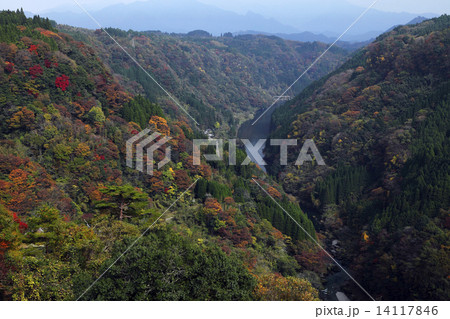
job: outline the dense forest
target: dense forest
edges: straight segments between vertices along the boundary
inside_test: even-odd
[[[450,177],[449,173],[450,129],[450,17],[445,15],[416,25],[398,27],[378,37],[375,41],[359,51],[340,68],[307,88],[292,101],[281,107],[273,115],[272,136],[314,140],[328,166],[322,167],[312,165],[280,167],[277,163],[277,149],[269,149],[267,153],[272,162],[271,172],[286,191],[299,198],[302,207],[309,207],[321,222],[321,231],[328,242],[337,239],[341,242],[340,258],[347,261],[357,278],[379,300],[450,300],[450,250]]]
[[[414,25],[398,26],[352,54],[341,48],[332,48],[288,94],[296,97],[272,113],[272,138],[313,139],[327,165],[279,166],[279,148],[266,147],[265,158],[269,163],[266,174],[256,165],[229,165],[230,152],[226,144],[223,161],[193,163],[193,138],[206,138],[205,129],[212,129],[216,136],[234,138],[241,122],[250,119],[255,110],[270,104],[327,46],[321,43],[303,43],[258,35],[213,37],[200,31],[184,34],[124,31],[119,29],[89,30],[62,25],[38,16],[27,18],[22,10],[0,12],[0,300],[321,300],[328,278],[339,269],[316,244],[327,247],[376,300],[448,300],[450,296],[450,198],[449,155],[450,127],[450,17],[446,15]],[[155,162],[162,159],[170,145],[172,161],[149,176],[126,165],[126,141],[148,128],[172,139],[156,152]],[[367,300],[368,296],[349,279],[341,289],[353,300]],[[198,127],[147,75],[154,77],[200,122]],[[107,34],[110,34],[149,74],[145,74]],[[289,148],[289,163],[294,163],[300,148]],[[239,164],[248,156],[240,146],[235,155]]]
[[[330,264],[293,221],[287,220],[281,209],[268,200],[254,180],[277,199],[281,204],[313,238],[318,238],[312,223],[294,200],[274,181],[253,164],[246,166],[229,166],[227,161],[193,165],[192,137],[205,137],[182,113],[172,114],[150,97],[160,93],[136,89],[127,80],[123,86],[102,59],[103,52],[55,28],[55,24],[41,17],[26,18],[23,12],[2,11],[0,17],[0,299],[7,300],[319,300],[320,278]],[[125,142],[145,128],[150,128],[171,137],[172,161],[152,175],[143,174],[126,166]],[[246,157],[245,151],[238,149],[236,156],[240,162]],[[156,155],[161,159],[164,153],[162,148]],[[128,247],[128,252],[115,262]],[[94,281],[108,269],[103,277]]]
[[[273,98],[286,89],[320,54],[327,46],[322,43],[303,43],[283,40],[273,36],[244,35],[233,37],[230,33],[219,37],[213,37],[202,31],[185,34],[168,34],[160,32],[144,32],[126,31],[106,27],[106,32],[99,30],[93,31],[61,25],[59,29],[88,44],[95,48],[98,55],[120,78],[121,82],[132,92],[143,95],[151,101],[159,103],[167,114],[176,117],[179,112],[176,106],[110,37],[111,36],[152,76],[159,81],[162,86],[174,95],[199,123],[202,129],[213,129],[216,136],[231,138],[235,136],[239,125],[253,115],[257,109],[272,104]],[[349,52],[336,46],[314,66],[288,93],[294,95],[314,80],[321,78],[338,67],[347,59]]]

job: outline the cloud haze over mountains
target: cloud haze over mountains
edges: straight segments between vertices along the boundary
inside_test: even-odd
[[[254,31],[275,34],[293,34],[307,31],[333,38],[343,32],[362,12],[364,8],[342,1],[321,0],[305,6],[305,2],[287,1],[289,5],[271,6],[257,5],[249,7],[247,13],[237,13],[241,10],[226,10],[194,0],[152,0],[143,2],[137,2],[126,4],[116,4],[97,10],[89,10],[103,27],[115,27],[127,30],[131,29],[140,31],[151,30],[158,30],[166,32],[184,33],[198,29],[205,30],[215,35],[228,32]],[[348,33],[342,40],[357,41],[365,41],[374,37],[395,25],[404,24],[415,18],[418,14],[388,12],[371,9]],[[92,20],[75,5],[62,8],[49,10],[40,14],[50,17],[60,23],[89,28],[99,28]],[[431,17],[435,15],[423,13],[424,17]]]

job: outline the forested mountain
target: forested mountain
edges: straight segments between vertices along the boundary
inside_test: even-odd
[[[28,20],[22,11],[2,11],[0,15],[0,298],[4,300],[73,300],[80,297],[84,300],[317,300],[321,274],[326,271],[327,263],[320,251],[281,209],[268,200],[253,178],[282,204],[313,238],[317,237],[313,224],[292,199],[254,164],[247,166],[229,166],[227,161],[192,165],[192,137],[206,138],[192,124],[177,114],[166,114],[161,106],[136,93],[144,92],[151,97],[158,94],[135,83],[136,91],[123,86],[102,61],[107,50],[99,50],[55,29],[48,20],[37,17]],[[171,137],[172,161],[151,176],[127,167],[125,142],[146,127]],[[85,290],[136,240],[135,245],[84,295]],[[132,70],[128,61],[122,61],[118,50],[112,50],[124,69]],[[155,41],[159,36],[139,36],[136,41]],[[238,148],[237,161],[242,162],[247,155]],[[171,48],[168,42],[162,49],[170,56]],[[162,147],[156,159],[162,159],[165,151]],[[186,43],[186,51],[197,45]],[[155,62],[162,67],[165,57]],[[209,48],[205,43],[205,60]],[[164,85],[170,85],[172,77]]]
[[[278,166],[279,149],[267,148],[268,175],[256,165],[229,166],[229,144],[225,144],[224,161],[193,163],[192,139],[206,137],[201,131],[212,127],[216,135],[234,137],[239,124],[285,89],[326,47],[322,44],[293,42],[266,36],[212,36],[200,30],[185,35],[106,29],[109,33],[201,123],[198,128],[105,33],[58,25],[42,17],[26,18],[24,12],[1,11],[0,16],[0,300],[130,300],[318,300],[326,276],[335,271],[327,256],[309,238],[314,238],[331,250],[372,296],[379,300],[446,300],[450,299],[449,213],[450,17],[446,15],[414,25],[397,27],[348,58],[346,50],[331,49],[290,94],[305,90],[272,114],[272,137],[314,140],[327,165]],[[147,127],[172,139],[157,151],[155,161],[163,159],[167,145],[172,149],[171,161],[151,176],[126,166],[126,141]],[[353,300],[368,299],[350,280],[343,289]],[[300,149],[289,148],[290,163],[294,162]],[[235,154],[239,164],[247,157],[240,147]],[[270,194],[295,220],[290,219],[266,194]],[[103,272],[104,276],[86,291]]]
[[[450,300],[450,284],[448,276],[450,269],[449,237],[450,205],[449,147],[450,137],[450,16],[445,15],[415,25],[398,27],[380,36],[375,41],[359,51],[339,69],[308,87],[292,101],[281,107],[273,115],[273,136],[301,139],[313,138],[328,166],[309,165],[281,167],[276,165],[278,149],[268,149],[268,156],[273,163],[271,170],[287,192],[296,195],[301,201],[301,205],[314,211],[326,233],[328,242],[335,239],[341,241],[341,258],[346,261],[358,280],[375,298],[385,300]]]
[[[186,107],[203,129],[209,128],[215,130],[218,136],[235,137],[238,125],[252,116],[257,109],[272,104],[273,98],[283,92],[328,46],[322,43],[303,43],[285,40],[272,36],[245,35],[233,37],[230,33],[220,37],[212,37],[206,32],[192,32],[186,35],[166,34],[159,32],[134,32],[108,28],[107,32],[117,41],[153,76]],[[93,31],[65,26],[58,26],[59,29],[70,34],[75,38],[93,46],[101,58],[113,71],[121,76],[121,83],[138,93],[144,95],[153,102],[158,102],[169,115],[174,116],[179,112],[178,107],[148,77],[106,33],[99,30]],[[292,96],[307,85],[334,70],[346,60],[348,52],[340,48],[332,48],[327,55],[316,64],[289,93]]]

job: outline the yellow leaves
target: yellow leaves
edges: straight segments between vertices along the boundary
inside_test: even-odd
[[[14,129],[23,128],[31,128],[34,123],[35,119],[35,115],[33,111],[30,110],[25,107],[22,107],[18,112],[14,113],[10,119],[8,121],[10,129],[11,128],[16,128]]]
[[[149,124],[152,129],[164,135],[170,135],[170,129],[168,125],[166,120],[164,118],[157,116],[152,116],[150,120],[149,119]]]
[[[269,274],[256,277],[258,278],[258,284],[254,293],[257,299],[265,301],[314,301],[319,300],[318,291],[312,287],[311,283],[305,279],[302,279],[294,277],[284,277],[279,274]]]
[[[392,159],[391,158],[390,162],[395,165],[398,159],[397,155],[394,155]]]
[[[368,95],[376,95],[380,93],[381,91],[381,87],[377,85],[372,85],[374,86],[370,86],[364,89],[363,89],[362,93]]]
[[[364,231],[362,235],[363,240],[366,242],[368,242],[370,238],[368,234],[367,235],[367,231]]]
[[[198,70],[201,72],[206,74],[205,70],[204,70],[200,67],[198,67]]]
[[[76,147],[75,152],[75,153],[77,156],[84,157],[88,157],[91,153],[90,148],[87,144],[83,143],[81,143]]]

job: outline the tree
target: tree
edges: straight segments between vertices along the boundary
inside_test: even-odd
[[[87,114],[86,116],[88,120],[92,123],[97,125],[101,124],[105,122],[106,118],[101,107],[97,106],[94,106]]]
[[[22,242],[22,236],[19,228],[19,224],[14,220],[13,214],[1,205],[0,206],[0,298],[4,300],[2,297],[11,293],[8,287],[11,287],[11,283],[8,278],[9,273],[13,270],[18,259],[17,256],[20,255],[17,250]]]
[[[266,275],[258,276],[258,284],[254,293],[257,300],[268,301],[318,301],[319,299],[318,291],[312,287],[311,283],[305,279],[293,277],[284,277],[279,274],[270,274]]]
[[[191,185],[191,181],[186,171],[181,169],[175,171],[175,182],[179,189],[181,190],[185,190]]]
[[[143,209],[147,206],[148,202],[148,196],[140,190],[135,188],[128,184],[123,186],[110,186],[100,189],[100,192],[106,195],[106,199],[105,199],[96,204],[96,208],[103,210],[107,209],[118,215],[119,220],[123,220],[123,218],[130,218],[137,215],[141,213]],[[126,213],[130,215],[126,215]]]
[[[63,75],[61,76],[56,78],[55,81],[55,85],[56,87],[61,89],[62,92],[66,91],[66,90],[69,85],[69,77],[67,75]]]
[[[149,121],[149,124],[152,129],[164,135],[170,135],[170,129],[168,125],[166,120],[163,118],[155,115],[154,117],[153,115]]]
[[[214,214],[212,215],[217,215],[221,210],[222,212],[222,208],[219,202],[214,198],[207,198],[205,202],[204,206],[207,211],[208,212]]]
[[[109,268],[108,272],[84,295],[83,300],[167,300],[250,300],[255,286],[254,278],[237,258],[228,256],[217,247],[202,247],[189,239],[175,233],[168,227],[160,226],[143,237],[139,244],[134,246],[116,263],[111,266],[113,262],[131,243],[133,239],[117,243],[112,258],[104,263],[100,273]],[[78,287],[80,293],[92,283],[93,278],[85,278],[84,285]]]
[[[33,128],[35,121],[35,113],[27,108],[28,107],[22,107],[18,112],[14,113],[10,119],[8,121],[10,129],[11,128],[17,129],[22,128],[29,129]]]

